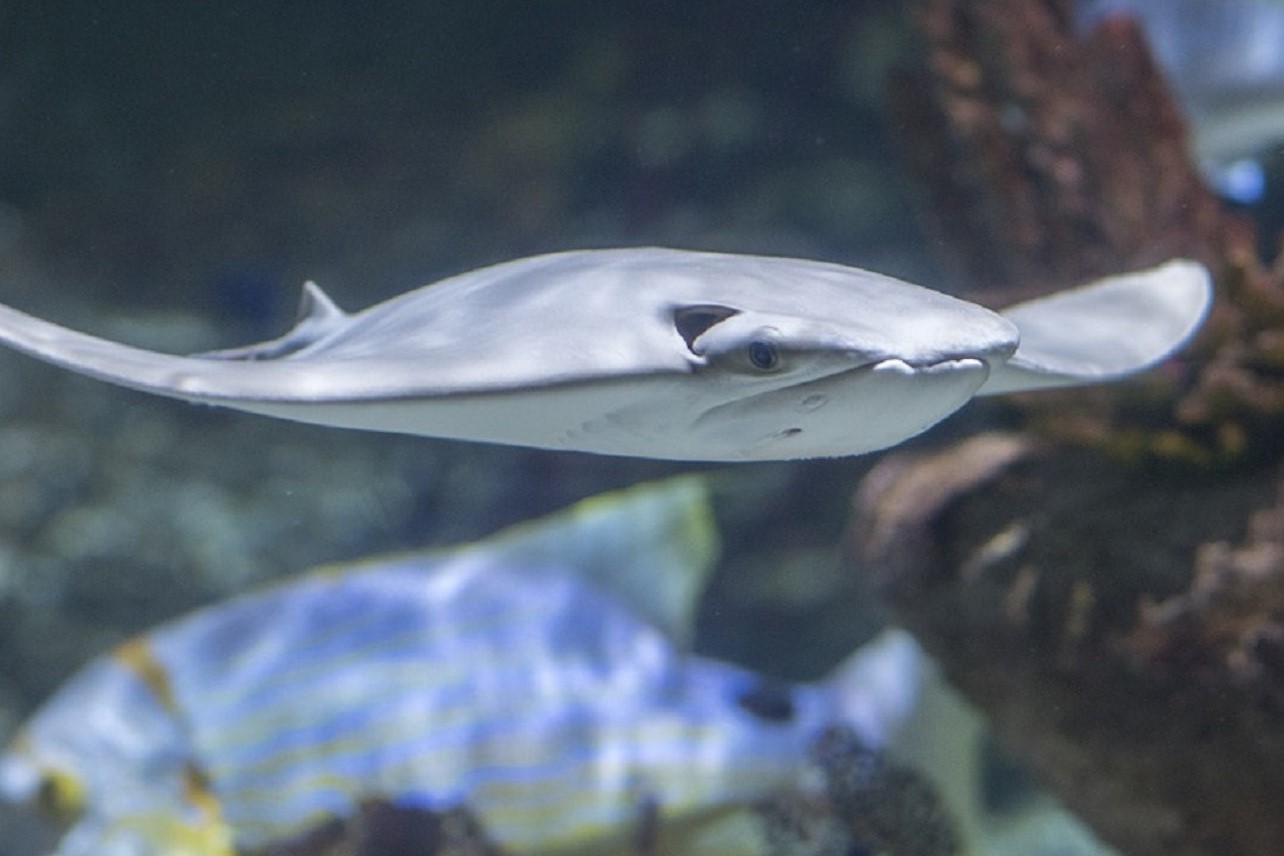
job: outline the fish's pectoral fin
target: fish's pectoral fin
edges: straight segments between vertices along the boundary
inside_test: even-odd
[[[295,323],[287,333],[275,339],[242,347],[204,352],[192,355],[196,357],[225,360],[270,360],[287,356],[305,348],[342,326],[349,317],[314,281],[308,280],[303,286]]]
[[[676,307],[673,314],[673,326],[691,351],[695,353],[694,342],[712,327],[728,318],[741,313],[738,309],[716,304],[701,304]]]
[[[990,376],[977,395],[988,395],[1105,381],[1148,368],[1170,355],[1187,341],[1205,317],[1213,295],[1209,272],[1196,261],[1175,260],[1151,269],[1115,276],[1010,307],[1000,313],[1018,327],[1021,342],[1010,360],[990,365]]]

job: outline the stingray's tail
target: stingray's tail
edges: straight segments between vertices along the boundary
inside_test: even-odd
[[[280,401],[284,392],[300,400],[306,399],[316,381],[314,377],[299,366],[285,361],[250,363],[159,353],[115,342],[63,327],[0,304],[0,343],[48,363],[119,385],[189,401],[230,404],[245,401]]]

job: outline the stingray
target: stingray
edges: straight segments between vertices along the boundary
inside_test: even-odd
[[[310,282],[306,284],[298,323],[281,338],[245,347],[186,356],[152,352],[80,333],[0,305],[0,342],[48,362],[114,383],[162,395],[308,423],[544,448],[676,460],[776,460],[854,455],[885,448],[915,436],[977,396],[1110,380],[1144,369],[1172,354],[1202,322],[1212,294],[1207,271],[1197,263],[1180,260],[1022,303],[999,312],[873,272],[825,262],[654,248],[567,251],[512,261],[464,273],[349,315]]]

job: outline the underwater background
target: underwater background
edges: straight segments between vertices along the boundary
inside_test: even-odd
[[[781,3],[727,0],[633,4],[563,0],[539,5],[487,0],[177,4],[57,0],[0,6],[0,300],[85,331],[176,353],[231,346],[275,336],[291,324],[301,282],[313,278],[344,308],[353,310],[459,271],[523,255],[569,248],[652,244],[831,260],[877,270],[957,294],[988,284],[954,255],[912,151],[918,128],[889,106],[888,70],[917,56],[907,4],[890,0]],[[194,607],[324,562],[472,539],[600,491],[699,467],[330,430],[159,400],[6,354],[0,360],[0,742],[79,665],[125,638]],[[848,571],[839,554],[854,489],[875,458],[725,467],[718,509],[725,553],[699,619],[696,649],[790,681],[819,678],[886,620],[866,581]],[[1010,404],[978,403],[912,445],[935,447],[980,428],[1018,424]],[[0,856],[30,854],[38,834],[11,810],[0,806]],[[998,762],[996,801],[1027,788],[1023,775]]]
[[[917,234],[914,202],[884,133],[878,69],[900,45],[897,4],[461,2],[198,4],[56,2],[0,8],[0,276],[6,302],[90,331],[185,352],[275,336],[291,323],[302,280],[313,277],[345,308],[355,309],[451,273],[521,255],[574,247],[657,244],[832,259],[942,283]],[[0,738],[92,654],[191,607],[319,563],[476,537],[601,490],[676,471],[675,465],[325,430],[169,403],[102,385],[13,356],[0,364]],[[787,678],[818,677],[873,631],[857,583],[839,574],[836,547],[861,459],[735,468],[724,533],[726,559],[700,625],[700,649]],[[0,835],[0,854],[23,852]]]

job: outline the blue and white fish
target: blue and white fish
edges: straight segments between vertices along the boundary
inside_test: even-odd
[[[816,787],[808,771],[808,745],[831,724],[848,728],[868,747],[884,747],[915,702],[921,655],[905,635],[894,634],[859,649],[823,683],[783,687],[741,668],[686,651],[693,610],[717,551],[704,483],[686,478],[585,502],[545,521],[520,526],[477,544],[326,569],[196,612],[134,639],[89,664],[36,712],[0,759],[0,795],[52,805],[68,822],[57,856],[212,856],[266,852],[353,819],[370,803],[441,813],[464,811],[498,852],[509,854],[762,854],[759,828],[745,821],[743,809],[779,792]]]
[[[1124,14],[1139,20],[1159,63],[1164,68],[1192,124],[1194,153],[1210,183],[1226,197],[1247,203],[1255,201],[1263,195],[1265,178],[1260,162],[1261,154],[1284,143],[1284,4],[1279,0],[1087,0],[1078,4],[1076,13],[1082,26],[1091,26],[1110,14]]]

